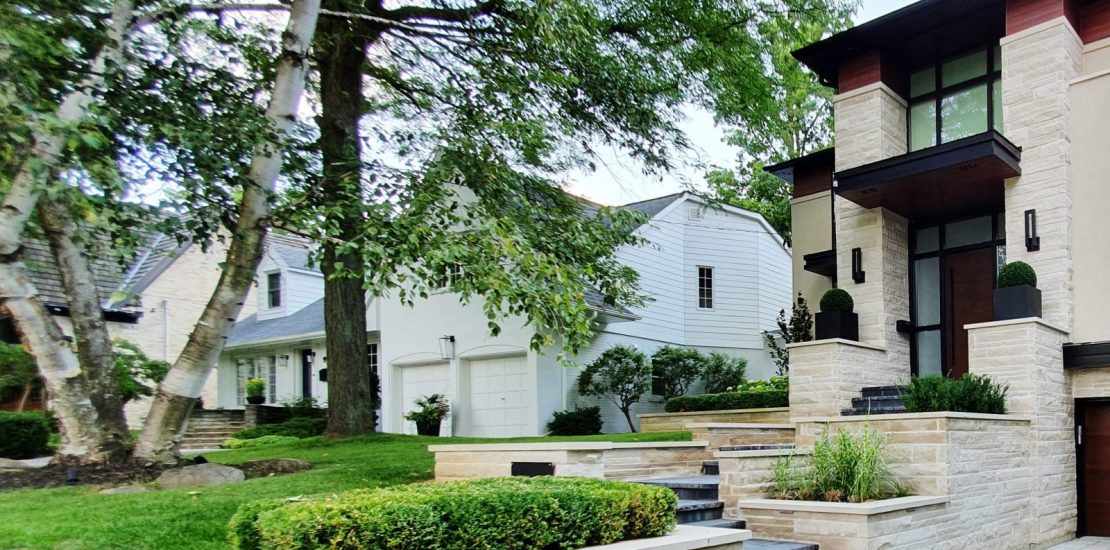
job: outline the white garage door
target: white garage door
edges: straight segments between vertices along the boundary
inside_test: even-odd
[[[416,434],[416,428],[414,423],[404,419],[403,415],[417,408],[414,402],[418,399],[436,393],[449,395],[450,379],[450,370],[448,362],[422,365],[400,367],[402,389],[401,393],[402,397],[400,415],[402,426],[402,433],[409,434]],[[441,424],[441,435],[450,435],[450,417]]]
[[[530,404],[533,398],[529,389],[530,383],[527,373],[525,356],[472,360],[469,365],[469,412],[466,429],[468,435],[480,437],[510,437],[528,435],[526,431],[530,423]]]

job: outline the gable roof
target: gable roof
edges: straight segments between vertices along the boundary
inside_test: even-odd
[[[235,323],[227,338],[226,347],[237,347],[277,340],[284,340],[302,336],[318,336],[324,333],[324,299],[322,298],[290,315],[259,321],[256,313]]]
[[[685,195],[685,191],[672,194],[622,205],[621,208],[629,209],[644,214],[649,220]]]
[[[310,256],[315,247],[313,242],[305,238],[288,235],[271,233],[266,236],[264,245],[267,251],[291,269],[319,272],[319,268],[310,260]]]

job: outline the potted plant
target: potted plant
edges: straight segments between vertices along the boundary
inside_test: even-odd
[[[442,420],[449,415],[449,405],[445,396],[441,394],[433,394],[416,400],[415,403],[419,408],[406,414],[404,418],[415,423],[418,435],[439,436]]]
[[[246,380],[245,385],[246,400],[249,404],[258,405],[265,403],[265,387],[266,387],[264,379],[260,377],[253,377]]]
[[[1034,317],[1041,317],[1042,311],[1041,291],[1036,288],[1037,277],[1033,268],[1025,262],[1017,261],[1005,264],[999,273],[993,296],[994,314],[994,320],[1003,320]]]
[[[858,315],[853,312],[854,302],[851,296],[843,289],[834,288],[827,291],[820,300],[820,312],[815,315],[815,335],[817,340],[837,338],[858,341]]]

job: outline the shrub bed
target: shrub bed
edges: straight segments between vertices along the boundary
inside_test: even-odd
[[[557,411],[553,413],[553,419],[547,425],[550,435],[561,436],[590,435],[600,434],[603,424],[599,407],[584,407],[566,411]]]
[[[254,439],[270,435],[304,438],[322,435],[326,428],[326,418],[297,417],[277,424],[265,424],[242,430],[234,434],[234,438],[239,440]]]
[[[246,448],[277,444],[298,441],[303,438],[296,437],[273,435],[268,435],[250,439],[237,439],[235,438],[226,440],[221,444],[221,448],[234,449]]]
[[[789,406],[789,395],[787,390],[769,390],[765,391],[746,391],[676,397],[667,401],[664,408],[666,412],[688,412],[703,411],[784,407]]]
[[[376,490],[357,490],[337,495],[254,502],[241,506],[230,522],[229,537],[233,547],[246,550],[281,549],[321,549],[460,550],[474,548],[525,549],[569,549],[666,534],[675,526],[676,497],[672,491],[661,487],[579,478],[515,478],[482,479],[439,484],[423,484]]]
[[[830,436],[827,429],[815,443],[811,457],[786,456],[775,461],[773,468],[775,497],[792,500],[810,500],[834,502],[860,502],[905,496],[911,494],[912,488],[897,481],[890,469],[889,464],[892,458],[886,435],[877,432],[869,427],[865,427],[856,433],[840,432],[835,436]]]
[[[15,459],[31,458],[50,454],[50,449],[48,445],[50,434],[50,426],[43,414],[31,412],[24,413],[6,412],[0,412],[0,457]]]
[[[914,377],[902,392],[901,399],[908,412],[927,412],[942,411],[1005,414],[1005,398],[1009,386],[997,384],[986,376],[970,374],[965,374],[961,379],[952,379],[939,375],[932,375],[921,377]]]

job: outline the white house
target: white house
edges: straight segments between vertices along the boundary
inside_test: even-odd
[[[650,220],[637,230],[650,244],[619,250],[620,260],[639,271],[641,290],[653,300],[641,308],[616,310],[603,304],[599,296],[586,296],[597,312],[597,337],[591,346],[572,358],[576,364],[587,364],[614,344],[633,345],[648,355],[663,345],[690,347],[748,358],[748,378],[767,378],[775,370],[761,338],[763,330],[774,330],[777,313],[791,300],[791,256],[779,236],[759,214],[726,206],[708,206],[700,199],[685,192],[623,206],[644,213]],[[558,363],[558,348],[535,352],[528,348],[532,330],[522,319],[502,319],[500,335],[490,336],[481,304],[461,305],[456,295],[445,293],[430,296],[410,307],[387,297],[368,302],[369,365],[381,374],[383,431],[413,433],[414,426],[402,418],[418,397],[433,393],[446,394],[452,406],[450,421],[444,424],[444,434],[492,437],[542,435],[554,411],[601,404],[606,432],[628,431],[622,415],[608,401],[578,396],[574,388],[579,369]],[[260,279],[258,315],[240,321],[230,335],[219,369],[220,405],[227,408],[242,406],[242,380],[255,374],[268,379],[271,401],[307,395],[326,400],[326,386],[319,371],[326,369],[322,308],[322,279],[308,277],[307,265],[289,261],[281,248],[295,245],[286,242],[269,248]],[[305,307],[294,311],[291,299],[278,298],[285,308],[280,314],[269,309],[270,279],[285,285],[279,292],[298,293]],[[645,412],[661,409],[662,399],[646,395],[634,410]],[[307,275],[295,281],[284,274]]]

